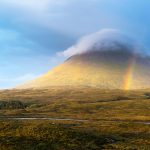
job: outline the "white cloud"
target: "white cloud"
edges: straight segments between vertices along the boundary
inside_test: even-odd
[[[36,78],[37,77],[39,76],[32,74],[26,74],[18,77],[12,78],[0,78],[0,82],[21,82],[31,80]]]
[[[95,33],[82,37],[76,44],[62,52],[61,52],[57,54],[62,55],[68,57],[77,54],[84,53],[84,52],[93,50],[96,51],[106,50],[108,49],[115,50],[119,48],[119,45],[117,44],[121,44],[133,50],[137,49],[136,45],[137,45],[134,41],[125,34],[119,31],[120,30],[112,29],[104,29]]]
[[[3,85],[4,82],[6,86],[0,86],[1,89],[6,88],[10,88],[14,87],[14,86],[22,83],[25,82],[32,80],[38,77],[39,77],[39,75],[29,74],[31,73],[27,74],[13,78],[0,78],[0,85]]]
[[[139,9],[135,9],[135,12],[128,10],[132,10],[136,6],[134,1],[124,0],[120,1],[116,0],[62,0],[0,0],[0,14],[7,15],[10,17],[10,22],[19,25],[28,27],[30,22],[33,26],[35,25],[44,27],[48,29],[52,29],[61,33],[77,36],[77,37],[82,36],[91,32],[95,32],[97,30],[101,28],[110,27],[122,29],[131,32],[134,34],[141,32],[144,33],[143,27],[141,30],[141,18],[137,27],[137,23],[135,24],[134,18],[132,19],[128,16],[134,16],[132,15],[140,13]],[[139,6],[144,3],[140,2]],[[126,12],[128,15],[126,18]],[[137,0],[136,4],[138,4]]]
[[[6,11],[7,14],[12,14],[14,18],[15,16],[17,17],[13,20],[19,22],[31,22],[35,24],[42,25],[46,27],[50,27],[50,22],[51,18],[55,17],[60,14],[61,14],[59,11],[59,7],[61,7],[66,4],[66,0],[29,0],[0,0],[0,11]]]
[[[43,1],[39,0],[20,0],[22,1],[18,0],[1,0],[0,3],[4,5],[3,6],[11,7],[11,8],[15,7],[13,8],[18,8],[23,11],[25,10],[29,10],[35,12],[33,11],[40,12],[46,12],[47,10],[50,6],[52,7],[57,5],[61,5],[64,4],[65,1],[63,0],[41,0]]]

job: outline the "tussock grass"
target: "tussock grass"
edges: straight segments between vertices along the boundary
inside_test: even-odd
[[[82,87],[75,88],[67,87],[69,88],[59,87],[52,87],[49,89],[37,90],[33,89],[23,90],[10,90],[0,91],[0,101],[9,104],[13,104],[13,107],[6,107],[0,110],[0,117],[42,117],[67,118],[84,119],[88,120],[84,122],[72,121],[42,121],[38,120],[32,121],[8,121],[0,120],[0,148],[6,150],[17,149],[46,150],[50,148],[52,150],[74,150],[79,149],[83,150],[118,149],[138,149],[136,150],[150,149],[150,125],[144,123],[150,121],[150,103],[149,96],[150,90],[127,91],[117,90],[102,90],[98,88]],[[20,108],[14,106],[14,100],[18,106],[18,104],[26,104],[25,107]]]

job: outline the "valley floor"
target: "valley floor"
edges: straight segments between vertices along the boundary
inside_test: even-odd
[[[127,91],[115,90],[102,90],[98,88],[82,87],[70,87],[66,88],[58,87],[51,87],[50,89],[38,90],[33,89],[25,90],[8,90],[0,91],[0,150],[39,150],[95,150],[108,149],[139,150],[150,150],[150,90]]]

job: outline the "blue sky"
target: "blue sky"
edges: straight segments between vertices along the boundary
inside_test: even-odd
[[[57,55],[58,52],[63,51],[74,44],[81,37],[98,31],[107,28],[116,29],[129,35],[135,39],[138,43],[144,47],[143,52],[149,53],[150,44],[149,39],[150,41],[150,8],[149,10],[150,2],[149,0],[140,1],[142,0],[0,0],[0,88],[5,88],[12,87],[18,84],[34,78],[46,72],[61,62],[66,58]]]

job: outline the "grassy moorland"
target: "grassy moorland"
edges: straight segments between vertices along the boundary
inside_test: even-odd
[[[77,88],[51,87],[53,88],[42,90],[8,90],[0,91],[0,149],[5,150],[57,150],[93,150],[110,149],[145,150],[150,150],[150,144],[150,90],[129,91],[113,90],[103,90],[96,88],[81,87]],[[76,119],[71,121],[59,120],[11,120],[13,119],[4,120],[8,117],[46,117],[57,118]]]

